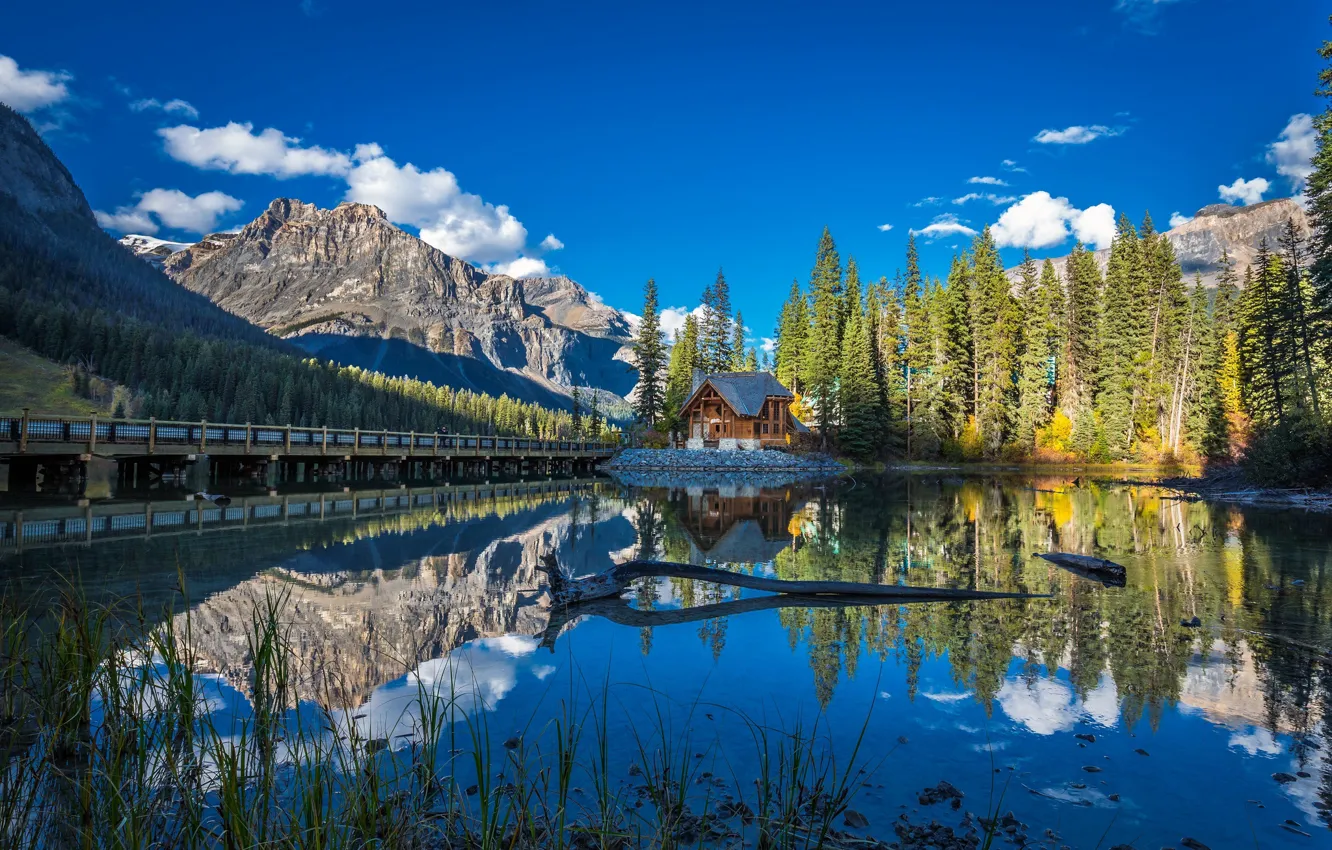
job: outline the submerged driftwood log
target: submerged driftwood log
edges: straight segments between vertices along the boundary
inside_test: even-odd
[[[1122,565],[1103,559],[1089,556],[1066,553],[1034,553],[1039,557],[1082,577],[1098,581],[1109,587],[1124,587],[1126,583],[1126,569]]]
[[[552,612],[542,643],[553,650],[555,639],[566,623],[585,615],[600,615],[618,624],[640,628],[678,624],[756,611],[787,607],[830,608],[895,603],[1037,598],[1044,595],[1037,594],[828,581],[788,581],[675,562],[635,560],[619,564],[600,574],[572,580],[561,573],[553,554],[542,555],[537,568],[549,578]],[[665,577],[693,579],[778,594],[704,605],[686,609],[646,610],[632,608],[622,597],[634,580],[646,577]]]

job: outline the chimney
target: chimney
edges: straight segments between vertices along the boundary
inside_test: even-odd
[[[696,391],[706,379],[706,376],[702,369],[695,368],[692,373],[692,379],[690,393],[691,394]]]

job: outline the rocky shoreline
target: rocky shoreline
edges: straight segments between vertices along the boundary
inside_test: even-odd
[[[787,472],[804,472],[822,474],[836,474],[846,470],[843,465],[827,455],[809,454],[796,455],[780,451],[760,450],[706,450],[650,449],[625,449],[603,464],[601,468],[611,471],[640,472]]]

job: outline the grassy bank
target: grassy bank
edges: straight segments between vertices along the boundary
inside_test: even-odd
[[[476,692],[455,679],[441,687],[421,683],[392,728],[370,728],[355,706],[297,706],[298,685],[315,671],[297,669],[283,620],[286,597],[270,595],[257,603],[242,628],[249,663],[243,711],[221,711],[192,647],[189,614],[159,618],[131,608],[92,607],[70,594],[60,600],[42,628],[6,601],[0,611],[0,846],[13,849],[50,847],[181,848],[570,848],[690,847],[747,842],[762,848],[842,847],[852,838],[840,830],[856,790],[872,771],[859,750],[865,727],[847,753],[836,754],[822,720],[779,729],[742,717],[748,740],[736,742],[759,773],[739,776],[720,751],[705,760],[696,751],[716,746],[692,741],[686,729],[695,714],[727,707],[677,703],[654,692],[648,717],[622,716],[608,681],[569,689],[543,720],[500,742],[481,706],[458,696]],[[612,750],[631,752],[627,773]]]
[[[74,392],[70,371],[67,367],[46,359],[10,340],[0,337],[0,361],[4,368],[0,369],[0,412],[18,413],[24,406],[46,414],[76,416],[109,413],[109,406],[81,397]]]

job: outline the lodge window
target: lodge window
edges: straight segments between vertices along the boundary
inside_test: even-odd
[[[765,422],[762,426],[762,433],[766,434],[769,433],[769,424]]]

